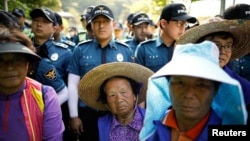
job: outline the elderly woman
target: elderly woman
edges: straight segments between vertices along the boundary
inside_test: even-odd
[[[31,65],[40,61],[42,59],[32,51],[34,46],[30,46],[28,38],[25,34],[18,30],[13,29],[9,29],[4,26],[0,25],[0,108],[0,120],[1,118],[0,127],[0,141],[7,141],[11,140],[20,141],[62,141],[64,126],[62,120],[62,115],[60,105],[55,90],[51,87],[40,83],[28,77],[27,74]]]
[[[109,110],[110,112],[103,116],[98,119],[99,135],[99,141],[115,141],[120,140],[135,141],[139,141],[139,133],[143,125],[143,122],[145,110],[137,105],[145,100],[145,95],[147,87],[147,81],[149,77],[154,73],[145,67],[134,63],[122,62],[116,62],[112,63],[104,64],[93,69],[82,78],[79,87],[79,93],[80,97],[86,104],[95,109],[105,111]]]
[[[173,57],[171,61],[153,75],[149,80],[149,84],[146,105],[147,103],[147,108],[144,121],[144,126],[141,131],[140,136],[140,140],[153,140],[151,141],[160,140],[164,141],[183,140],[189,140],[204,141],[208,140],[209,131],[208,128],[209,125],[237,124],[246,124],[246,117],[247,119],[246,109],[240,85],[236,80],[232,78],[224,71],[219,67],[219,51],[217,47],[213,42],[206,41],[199,44],[191,44],[177,45],[175,49]]]
[[[213,22],[201,25],[196,28],[190,30],[183,35],[177,42],[177,44],[193,43],[200,42],[207,40],[211,41],[215,43],[219,50],[219,63],[221,68],[229,75],[240,83],[243,92],[244,98],[248,111],[250,111],[250,82],[235,72],[230,69],[230,63],[229,65],[230,60],[235,60],[233,59],[239,58],[250,52],[250,47],[249,49],[250,44],[249,40],[250,32],[250,21],[244,21],[240,22],[237,20],[230,20],[226,21],[223,21]],[[250,118],[248,118],[248,124],[250,124]]]

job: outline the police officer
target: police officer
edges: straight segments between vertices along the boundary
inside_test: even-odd
[[[189,23],[194,23],[198,20],[196,18],[191,16],[187,15],[186,9],[184,4],[178,3],[173,3],[164,7],[160,16],[160,22],[159,20],[160,29],[160,33],[158,37],[154,39],[148,40],[138,45],[136,50],[135,53],[135,62],[149,68],[150,69],[155,72],[158,70],[171,60],[174,48],[175,41],[182,35],[183,35],[188,24]]]
[[[67,81],[67,74],[68,76],[67,67],[70,59],[72,55],[72,53],[69,48],[68,45],[62,43],[56,42],[53,39],[53,34],[55,33],[56,29],[56,19],[53,11],[52,11],[48,9],[44,9],[38,8],[39,9],[35,9],[30,12],[30,16],[32,19],[32,31],[34,34],[33,43],[39,53],[40,50],[47,50],[43,52],[47,53],[44,55],[51,60],[51,61],[57,69],[59,73],[66,83]]]
[[[77,28],[73,26],[71,26],[68,28],[68,32],[67,39],[73,42],[75,37],[77,36],[78,32]]]
[[[93,32],[95,36],[94,39],[79,43],[75,50],[73,54],[72,59],[69,65],[70,72],[69,73],[68,86],[70,94],[69,101],[69,108],[71,120],[70,121],[71,129],[75,134],[79,135],[79,140],[84,141],[98,141],[98,132],[97,121],[98,117],[104,114],[104,112],[94,110],[81,101],[78,106],[78,85],[82,76],[95,67],[101,64],[112,62],[132,62],[132,50],[125,44],[115,40],[112,36],[114,29],[114,17],[113,13],[110,8],[104,5],[97,5],[92,12],[91,21],[91,25]]]
[[[114,34],[114,39],[117,40],[123,41],[124,40],[123,37],[123,27],[122,23],[118,22],[115,23]]]
[[[32,33],[31,32],[31,28],[26,25],[25,22],[26,17],[24,12],[23,10],[19,8],[15,8],[14,10],[13,8],[12,14],[17,17],[18,23],[19,26],[22,32],[26,34],[26,35],[30,37]]]
[[[135,14],[134,15],[132,19],[131,25],[132,31],[134,35],[132,38],[132,39],[126,41],[125,43],[126,43],[131,47],[134,52],[135,52],[136,48],[138,45],[140,43],[147,40],[148,39],[149,31],[149,24],[150,20],[147,14],[143,12],[139,12]]]
[[[73,52],[74,49],[76,45],[75,43],[67,39],[67,38],[62,32],[64,28],[63,23],[62,17],[57,13],[55,11],[56,23],[56,30],[54,34],[54,41],[57,42],[62,43],[68,45],[68,48]]]
[[[68,103],[63,103],[68,100],[69,92],[68,94],[67,82],[68,70],[67,72],[68,63],[72,55],[72,53],[68,46],[68,45],[62,43],[56,42],[53,39],[53,34],[55,33],[56,29],[56,18],[54,12],[48,9],[41,8],[33,9],[30,13],[30,17],[32,18],[32,24],[31,22],[32,30],[33,34],[34,32],[33,44],[36,48],[37,49],[37,53],[44,59],[44,63],[48,63],[52,64],[49,66],[54,66],[54,68],[49,68],[48,65],[39,63],[40,68],[48,69],[46,73],[41,73],[39,68],[35,74],[43,76],[44,77],[40,77],[41,81],[45,83],[45,82],[49,82],[54,81],[53,86],[53,87],[58,93],[62,93],[65,95],[64,100],[61,104],[61,107],[63,112],[63,116],[64,126],[68,128],[68,113],[64,114],[65,110],[64,111],[63,105],[67,104]],[[65,130],[63,139],[66,140],[65,138],[71,140],[69,134],[68,130]],[[60,83],[54,80],[61,80]],[[54,73],[58,71],[58,74]],[[67,122],[65,120],[66,118]]]
[[[95,6],[89,6],[87,9],[86,13],[81,15],[81,19],[80,20],[82,24],[82,28],[78,33],[78,35],[74,38],[74,42],[77,44],[80,42],[84,41],[89,39],[88,32],[86,28],[88,23],[88,19],[91,14],[91,12],[94,7]]]
[[[131,13],[127,16],[126,23],[126,32],[125,30],[126,36],[125,34],[126,39],[132,39],[133,35],[132,28],[132,23],[133,15],[136,13]]]
[[[230,20],[237,19],[241,19],[250,20],[250,5],[248,4],[242,4],[244,3],[240,4],[233,5],[227,8],[224,12],[223,18],[226,19]],[[238,58],[230,62],[230,66],[232,70],[239,74],[241,76],[249,81],[250,81],[250,53],[249,53],[244,56],[240,58]]]

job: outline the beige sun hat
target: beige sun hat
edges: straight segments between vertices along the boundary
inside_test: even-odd
[[[78,88],[78,93],[80,98],[84,103],[93,108],[99,110],[106,111],[108,110],[104,104],[99,100],[100,96],[100,88],[104,81],[109,78],[113,76],[124,76],[130,78],[134,80],[138,83],[142,83],[142,87],[138,96],[138,103],[144,102],[146,97],[147,85],[148,79],[154,72],[147,68],[141,65],[135,63],[125,62],[111,62],[113,63],[109,63],[103,64],[94,68],[90,71],[84,75],[80,81]]]
[[[242,57],[250,52],[250,40],[249,42],[250,36],[250,20],[227,20],[223,21],[220,21],[208,23],[206,23],[190,29],[186,31],[184,35],[179,38],[176,43],[177,44],[195,43],[201,38],[209,34],[217,32],[229,32],[234,36],[235,40],[234,46],[232,52],[231,60]]]

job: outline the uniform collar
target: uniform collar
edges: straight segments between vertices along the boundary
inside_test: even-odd
[[[117,45],[115,40],[112,38],[109,42],[107,46],[108,47],[110,47],[110,49],[115,48],[113,49],[117,49]],[[99,42],[95,39],[93,39],[93,43],[98,47],[99,47]]]

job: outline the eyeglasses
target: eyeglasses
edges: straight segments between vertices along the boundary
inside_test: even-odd
[[[187,28],[188,26],[188,22],[186,21],[172,20],[170,21],[175,21],[176,22],[178,27],[183,27]]]
[[[223,47],[226,52],[231,52],[233,47],[232,44],[226,45],[224,45],[224,46],[218,43],[215,43],[219,49],[220,51]]]

